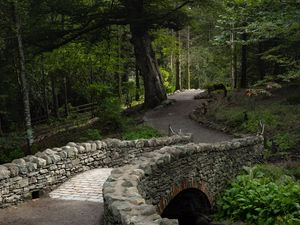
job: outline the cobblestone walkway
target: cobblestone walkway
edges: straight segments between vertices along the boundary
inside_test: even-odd
[[[60,186],[49,194],[50,198],[69,200],[91,201],[94,202],[103,202],[102,187],[104,183],[110,174],[112,169],[108,168],[100,168],[84,172],[73,177],[69,180]]]

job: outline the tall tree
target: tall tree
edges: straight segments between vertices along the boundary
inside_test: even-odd
[[[234,25],[233,23],[230,36],[231,48],[231,87],[234,88],[232,89],[237,88],[237,60],[236,43],[236,33],[234,29]]]
[[[245,42],[242,44],[241,53],[241,72],[240,87],[243,88],[247,88],[248,83],[247,78],[247,60],[248,62],[247,55],[247,38],[247,34],[245,31],[242,35],[242,40]]]
[[[29,96],[29,92],[26,75],[25,60],[22,38],[21,29],[20,17],[18,5],[18,1],[16,0],[12,2],[12,9],[14,17],[15,26],[15,30],[18,47],[19,57],[20,72],[20,76],[22,91],[23,98],[24,112],[25,123],[28,146],[29,154],[31,151],[31,146],[33,143],[33,132],[31,122],[30,101]]]
[[[176,60],[175,64],[176,74],[176,90],[180,90],[182,89],[182,85],[181,70],[181,54],[180,47],[181,49],[180,42],[180,31],[177,31],[176,34],[177,39],[176,46]]]
[[[135,0],[126,0],[125,5],[127,9],[127,13],[133,18],[135,22],[130,22],[130,28],[132,36],[132,43],[134,47],[134,50],[138,67],[143,75],[145,92],[145,106],[151,108],[152,108],[158,105],[167,98],[165,90],[163,86],[162,76],[159,70],[159,67],[152,46],[152,41],[149,35],[149,26],[144,21],[138,22],[140,20],[144,17],[145,10],[145,6],[143,1]]]
[[[131,41],[134,47],[135,56],[144,81],[145,106],[151,108],[159,104],[167,98],[163,85],[162,78],[152,45],[152,39],[150,35],[151,31],[161,27],[166,27],[180,29],[187,20],[187,16],[183,8],[192,1],[178,1],[182,3],[175,7],[172,1],[164,0],[164,4],[157,0],[153,1],[127,0],[120,0],[120,1],[87,3],[80,3],[79,1],[68,7],[63,7],[66,12],[60,13],[65,15],[65,24],[68,24],[63,32],[54,20],[51,30],[46,25],[40,26],[43,31],[39,38],[32,35],[28,35],[30,44],[37,46],[43,46],[43,50],[49,50],[56,48],[85,35],[97,31],[102,30],[112,25],[129,25],[132,38]],[[58,11],[63,11],[52,4],[48,3]],[[33,32],[38,27],[31,27]],[[36,9],[35,13],[40,14]]]
[[[187,89],[190,89],[191,87],[191,79],[190,64],[190,26],[188,26],[187,29]]]

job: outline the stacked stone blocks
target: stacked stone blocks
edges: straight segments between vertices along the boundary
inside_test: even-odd
[[[47,193],[74,175],[81,172],[95,168],[103,167],[119,167],[131,162],[144,153],[158,149],[164,146],[187,143],[191,141],[191,136],[179,136],[175,136],[145,140],[127,141],[121,141],[117,139],[108,139],[101,141],[95,141],[84,143],[69,143],[65,146],[60,148],[47,149],[43,152],[39,152],[34,155],[30,155],[23,158],[13,160],[12,162],[0,166],[0,208],[2,208],[16,204],[32,197],[32,193]]]

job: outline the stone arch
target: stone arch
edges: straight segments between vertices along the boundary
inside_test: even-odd
[[[210,206],[212,206],[214,201],[213,195],[211,194],[209,190],[209,186],[207,182],[203,180],[187,179],[181,179],[181,182],[177,183],[174,183],[169,190],[167,195],[161,197],[158,205],[157,206],[157,210],[159,214],[162,214],[165,209],[174,198],[180,193],[188,189],[195,189],[201,192],[206,196]]]
[[[174,219],[178,219],[179,225],[209,225],[211,220],[207,217],[211,212],[211,204],[207,195],[202,191],[197,188],[187,188],[178,193],[169,203],[165,208],[161,214],[162,218]]]

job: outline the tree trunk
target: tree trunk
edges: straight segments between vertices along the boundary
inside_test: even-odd
[[[90,69],[89,67],[90,79],[90,85],[92,85],[94,81],[94,73],[93,66],[92,62],[88,63],[91,65],[89,65]],[[93,91],[91,91],[90,96],[90,102],[93,104],[91,110],[91,118],[94,118],[95,114],[94,109],[94,95]]]
[[[158,105],[163,101],[167,99],[167,96],[163,84],[162,75],[161,75],[156,57],[152,47],[152,41],[148,33],[149,29],[148,24],[141,20],[140,19],[145,17],[145,1],[137,0],[124,0],[128,15],[130,15],[133,21],[130,25],[131,39],[134,49],[137,65],[141,73],[144,80],[144,94],[145,102],[144,104],[145,108],[153,108]]]
[[[181,70],[180,53],[180,33],[178,30],[176,33],[177,40],[177,44],[176,59],[175,67],[176,65],[176,90],[181,90],[182,88]]]
[[[163,101],[167,99],[167,96],[163,85],[162,76],[159,70],[159,66],[155,57],[155,54],[152,48],[151,41],[147,30],[146,30],[140,26],[130,25],[132,36],[132,42],[134,49],[137,65],[140,70],[144,80],[144,84],[145,94],[144,92],[145,100],[145,108],[153,108],[158,105]]]
[[[121,53],[122,55],[121,42],[122,41],[121,38],[120,29],[118,26],[118,32],[117,30],[118,38],[118,75],[117,73],[118,79],[118,96],[121,102],[122,98],[122,81],[121,64]]]
[[[0,114],[0,136],[4,135],[3,134],[2,125],[2,119]]]
[[[63,80],[64,94],[64,103],[65,113],[65,117],[68,117],[69,113],[68,106],[68,98],[67,83],[67,76],[65,75]]]
[[[138,101],[140,100],[140,84],[139,73],[140,73],[138,68],[136,65],[135,72],[135,82],[136,80],[135,85],[136,88],[135,89],[135,100]]]
[[[263,44],[261,43],[259,43],[258,48],[259,53],[258,58],[258,64],[259,68],[260,80],[263,80],[265,76],[266,72],[265,69],[265,65],[264,61],[261,57],[261,55],[264,51]]]
[[[51,83],[52,95],[53,109],[55,117],[57,118],[59,117],[58,112],[58,101],[55,85],[55,78],[52,74],[51,79]]]
[[[44,105],[45,113],[48,121],[49,115],[48,99],[47,94],[47,84],[44,68],[44,62],[42,59],[41,70],[42,75],[43,89],[43,95]]]
[[[191,87],[191,81],[190,66],[190,28],[188,25],[187,32],[187,89],[190,89]]]
[[[243,88],[247,88],[247,45],[244,43],[242,46],[242,50],[241,65],[241,78],[240,87]],[[247,33],[243,33],[242,35],[242,39],[245,43],[247,41]]]
[[[232,85],[232,89],[237,88],[237,55],[236,50],[235,35],[234,26],[232,27],[231,36],[231,68]]]
[[[22,93],[23,97],[24,113],[26,132],[26,136],[28,145],[28,149],[29,155],[31,152],[31,147],[33,143],[33,132],[31,122],[30,104],[29,93],[26,75],[25,60],[25,58],[23,46],[21,33],[20,26],[20,22],[17,5],[15,1],[12,4],[13,11],[15,23],[16,33],[17,42],[18,46],[19,58],[20,70],[20,74]]]

